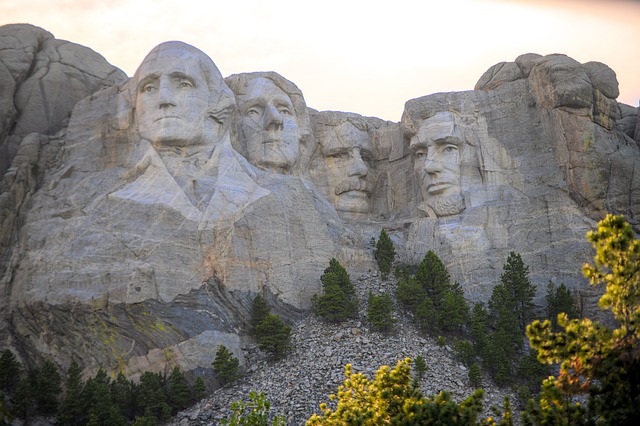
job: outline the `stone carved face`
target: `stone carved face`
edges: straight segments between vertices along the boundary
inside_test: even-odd
[[[298,158],[300,146],[300,140],[298,125],[294,108],[289,96],[269,79],[260,77],[249,80],[245,89],[245,93],[237,97],[239,104],[241,131],[246,143],[248,159],[253,163],[268,169],[280,172],[289,172]]]
[[[458,214],[465,209],[464,199],[461,192],[461,176],[460,165],[465,142],[460,129],[453,114],[449,112],[441,112],[423,122],[415,136],[411,139],[410,148],[412,154],[414,170],[421,192],[424,205],[435,213],[438,217]]]
[[[178,42],[168,42],[158,46],[146,57],[134,76],[135,84],[135,120],[140,136],[149,141],[157,148],[206,145],[219,139],[225,114],[219,113],[233,103],[233,97],[229,89],[222,85],[222,78],[212,61],[203,53],[191,46]]]
[[[322,151],[327,167],[329,187],[336,210],[349,213],[369,213],[372,207],[371,198],[372,193],[371,182],[369,175],[369,163],[372,157],[372,147],[368,132],[359,129],[349,122],[345,122],[336,128],[333,133],[323,145]]]

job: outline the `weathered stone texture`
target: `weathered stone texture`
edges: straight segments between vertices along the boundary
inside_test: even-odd
[[[291,322],[307,314],[312,295],[320,291],[320,276],[333,256],[354,273],[376,269],[371,241],[385,227],[396,244],[399,262],[418,263],[430,249],[438,254],[470,300],[487,300],[510,251],[518,251],[529,266],[540,302],[549,280],[588,292],[579,267],[593,256],[584,236],[606,212],[624,213],[637,231],[640,224],[640,152],[637,108],[616,103],[618,89],[614,71],[599,62],[580,63],[566,56],[527,54],[489,68],[472,91],[432,94],[407,101],[400,124],[352,113],[308,110],[300,89],[277,73],[249,73],[223,78],[205,53],[177,41],[155,47],[131,80],[88,48],[57,40],[46,31],[28,26],[0,26],[0,58],[3,179],[0,184],[0,338],[30,363],[49,356],[63,367],[69,366],[71,346],[89,371],[99,365],[135,376],[144,370],[161,371],[168,363],[189,370],[209,369],[217,344],[224,344],[242,358],[241,348],[249,340],[247,323],[254,295],[264,293],[274,310]],[[178,56],[186,80],[164,87]]]

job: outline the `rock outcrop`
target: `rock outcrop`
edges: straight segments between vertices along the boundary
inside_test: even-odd
[[[29,365],[47,356],[66,369],[72,355],[88,370],[103,367],[132,375],[177,364],[185,370],[208,369],[218,344],[225,344],[240,358],[247,341],[251,302],[257,293],[265,295],[276,312],[293,322],[307,314],[312,295],[320,291],[320,277],[332,256],[354,273],[376,269],[371,241],[385,227],[395,242],[400,262],[417,264],[428,250],[435,250],[471,301],[487,300],[510,251],[520,252],[542,297],[549,279],[589,294],[579,267],[593,255],[583,236],[606,212],[623,213],[638,231],[640,210],[640,161],[638,108],[617,103],[618,87],[614,71],[599,62],[579,63],[563,55],[527,55],[489,68],[472,91],[434,94],[407,101],[400,124],[344,112],[319,112],[308,108],[299,87],[274,72],[239,74],[224,79],[207,54],[178,41],[156,46],[130,80],[90,49],[58,40],[42,29],[20,25],[0,27],[0,66],[1,107],[0,258],[0,338]]]

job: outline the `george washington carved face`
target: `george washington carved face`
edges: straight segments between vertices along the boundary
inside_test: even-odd
[[[233,98],[229,89],[224,85],[221,75],[211,60],[204,53],[189,45],[179,42],[166,42],[154,48],[144,60],[138,69],[133,79],[135,94],[135,121],[140,136],[149,141],[157,148],[176,146],[185,146],[204,145],[216,142],[221,132],[223,117],[218,113],[233,104]]]

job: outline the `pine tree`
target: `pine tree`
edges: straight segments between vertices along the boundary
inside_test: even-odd
[[[320,317],[329,322],[340,322],[357,317],[358,313],[358,302],[355,289],[345,268],[334,258],[332,258],[329,265],[325,270],[321,278],[323,285],[323,292],[322,296],[314,295],[312,302],[313,311]]]
[[[469,368],[468,373],[469,382],[471,387],[477,389],[481,387],[482,383],[482,377],[480,368],[478,364],[474,361]]]
[[[463,327],[469,322],[469,309],[466,301],[464,297],[464,292],[457,282],[445,294],[439,314],[439,324],[442,329],[448,331],[462,331]]]
[[[429,251],[419,265],[415,275],[415,279],[423,288],[438,311],[441,306],[445,295],[451,288],[449,273],[444,265],[437,255],[433,251]]]
[[[207,393],[206,387],[203,379],[201,376],[197,376],[193,386],[193,391],[191,401],[192,404],[201,400],[206,397]]]
[[[160,421],[163,421],[169,418],[171,414],[171,408],[168,403],[168,399],[164,387],[165,377],[159,373],[146,372],[140,377],[139,392],[139,405],[143,412],[145,418],[154,418]]]
[[[391,297],[386,292],[379,295],[375,295],[370,291],[369,293],[367,309],[367,318],[372,328],[377,331],[386,332],[390,330],[397,321],[393,316],[393,303]]]
[[[547,293],[545,297],[546,301],[546,309],[547,317],[551,322],[553,331],[555,332],[559,331],[559,327],[557,323],[557,315],[561,313],[566,313],[569,319],[574,319],[580,317],[574,306],[573,298],[570,292],[563,283],[556,287],[554,283],[550,281],[547,287]]]
[[[560,367],[558,375],[545,380],[539,404],[533,403],[527,411],[529,424],[640,424],[640,356],[638,350],[640,346],[640,240],[636,239],[631,227],[622,216],[607,215],[598,225],[598,230],[587,233],[587,238],[593,245],[596,251],[593,264],[584,265],[583,272],[593,285],[606,285],[605,290],[599,301],[600,308],[611,311],[619,327],[613,329],[589,319],[569,319],[567,314],[558,315],[559,332],[553,332],[550,321],[535,321],[526,329],[531,346],[539,352],[538,359],[548,364],[559,363]],[[575,396],[586,394],[588,398],[585,412],[583,404],[577,404]]]
[[[429,297],[426,297],[416,310],[415,319],[416,322],[421,329],[430,334],[435,334],[440,329],[438,321],[438,314],[436,309],[432,301]]]
[[[519,328],[524,336],[527,324],[533,319],[534,306],[533,301],[536,291],[536,287],[529,281],[529,267],[524,264],[520,255],[514,252],[510,252],[506,263],[503,267],[504,272],[501,276],[501,283],[506,293],[506,297],[503,301],[508,303],[515,313]]]
[[[58,420],[61,425],[75,426],[79,426],[86,423],[86,407],[82,397],[83,382],[81,376],[81,370],[77,362],[74,359],[71,363],[67,371],[65,387],[66,389],[65,395],[60,408],[58,416]]]
[[[23,367],[11,350],[5,349],[0,357],[0,391],[4,392],[7,395],[11,395],[16,389],[20,381],[20,375]]]
[[[239,378],[239,360],[223,345],[219,345],[213,363],[213,369],[219,381],[224,385],[232,382]]]
[[[453,348],[457,358],[467,367],[471,365],[474,361],[476,357],[476,353],[471,342],[467,340],[461,339],[455,339],[453,343]]]
[[[489,314],[482,303],[478,302],[473,306],[470,322],[470,335],[472,339],[475,351],[480,354],[483,353],[486,341],[486,337],[489,323]]]
[[[396,290],[396,299],[407,308],[410,312],[415,313],[418,307],[424,300],[427,295],[426,292],[418,282],[411,276],[399,278]]]
[[[354,373],[351,365],[346,366],[346,380],[335,395],[330,398],[334,401],[335,411],[326,404],[320,406],[321,414],[314,414],[307,422],[307,426],[340,425],[459,425],[489,424],[494,425],[510,425],[510,406],[506,404],[504,418],[499,421],[486,419],[479,423],[475,422],[482,409],[483,390],[479,390],[459,404],[453,401],[449,393],[441,392],[437,397],[424,397],[411,378],[410,360],[399,361],[394,368],[383,366],[377,372],[373,380],[360,373]]]
[[[33,411],[34,399],[34,392],[31,386],[29,378],[22,376],[16,389],[10,399],[12,408],[13,415],[17,418],[27,420],[29,416]]]
[[[123,372],[119,372],[115,380],[110,382],[110,391],[113,404],[118,408],[120,414],[127,419],[132,419],[135,417],[137,408],[137,385],[132,381],[126,379]]]
[[[492,330],[486,335],[484,347],[482,352],[483,364],[489,371],[497,384],[502,385],[512,382],[514,376],[514,364],[517,358],[517,354],[522,350],[524,343],[516,311],[516,304],[512,297],[512,293],[508,292],[504,284],[499,284],[495,286],[489,302]]]
[[[416,375],[421,380],[423,376],[426,371],[428,371],[428,367],[423,357],[419,355],[415,358],[414,363],[414,368]]]
[[[111,393],[110,380],[105,370],[100,368],[94,377],[87,380],[83,390],[83,398],[87,405],[88,424],[105,425],[126,425],[126,419],[121,415],[118,407],[113,403]]]
[[[376,244],[375,257],[378,263],[382,279],[386,280],[391,270],[396,254],[393,242],[384,228],[382,229]]]
[[[179,367],[175,365],[168,379],[169,390],[168,388],[169,404],[172,409],[172,414],[174,415],[188,407],[191,393],[191,389]]]
[[[60,401],[59,400],[62,393],[61,384],[61,378],[56,367],[51,361],[47,360],[40,368],[33,369],[29,374],[32,389],[36,391],[34,395],[38,413],[44,416],[50,416],[56,413],[58,409]]]
[[[254,298],[252,305],[251,330],[255,334],[255,330],[258,324],[264,320],[268,316],[270,312],[269,306],[265,297],[259,294]]]
[[[256,328],[258,345],[261,350],[267,352],[277,359],[285,355],[291,348],[291,327],[285,325],[281,318],[278,316],[270,313]]]

